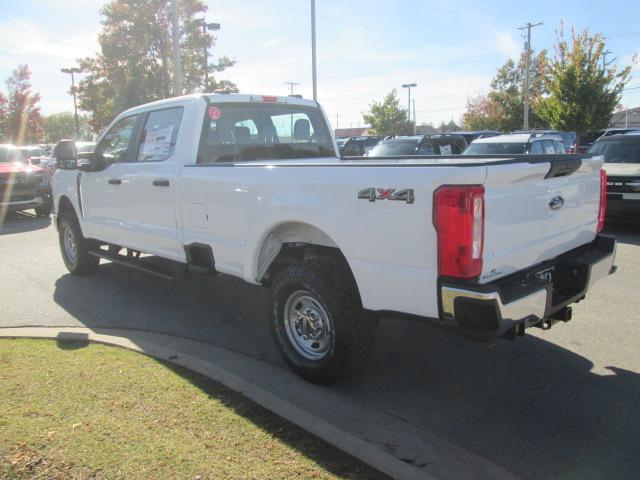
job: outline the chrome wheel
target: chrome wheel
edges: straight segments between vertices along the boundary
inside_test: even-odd
[[[62,237],[65,254],[67,258],[71,264],[76,265],[77,261],[77,244],[74,233],[69,225],[65,223],[63,226]]]
[[[326,356],[330,349],[332,344],[334,333],[331,319],[323,307],[309,291],[299,290],[292,293],[287,300],[284,307],[284,322],[288,338],[297,352],[308,360],[319,360]]]

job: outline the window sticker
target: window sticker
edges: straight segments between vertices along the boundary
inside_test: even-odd
[[[171,143],[174,126],[169,126],[164,128],[159,128],[148,130],[145,137],[142,154],[144,156],[158,156],[169,155],[171,152]]]
[[[210,106],[208,110],[208,114],[210,119],[213,120],[217,120],[221,118],[221,112],[219,108],[214,106]]]
[[[441,145],[440,147],[440,151],[441,155],[452,155],[452,149],[450,145]]]

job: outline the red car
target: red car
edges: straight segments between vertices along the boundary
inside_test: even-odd
[[[0,145],[0,218],[4,217],[5,211],[13,211],[33,209],[38,216],[48,216],[51,212],[52,200],[50,183],[48,177],[42,168],[29,162],[14,145]]]

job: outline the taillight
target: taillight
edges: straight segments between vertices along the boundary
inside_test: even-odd
[[[607,185],[607,174],[602,168],[600,171],[600,197],[598,218],[597,233],[603,230],[605,225],[606,213],[606,207]]]
[[[484,231],[484,187],[475,185],[473,186],[443,186],[436,190],[434,197],[434,223],[437,233],[438,255],[438,267],[439,275],[466,279],[479,276],[482,270],[483,241]]]

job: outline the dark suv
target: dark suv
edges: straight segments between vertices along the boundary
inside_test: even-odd
[[[436,134],[432,135],[419,135],[390,137],[383,140],[371,150],[367,156],[372,157],[405,156],[418,155],[459,155],[466,149],[467,144],[463,136],[453,134]]]
[[[349,138],[343,146],[340,152],[342,156],[361,157],[366,155],[379,141],[384,138],[380,136],[362,136]]]
[[[608,136],[599,138],[588,151],[589,155],[604,155],[604,168],[607,174],[607,216],[615,218],[629,218],[640,219],[640,132]]]

